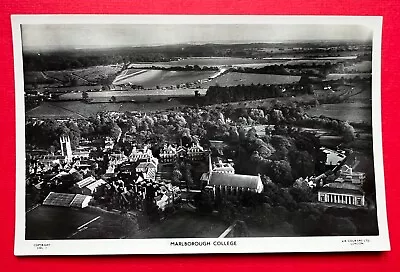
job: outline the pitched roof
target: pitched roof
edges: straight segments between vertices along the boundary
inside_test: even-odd
[[[319,191],[321,192],[334,193],[345,193],[363,195],[364,193],[364,191],[358,186],[354,184],[345,182],[341,183],[342,182],[332,182],[334,183],[329,183],[324,185]]]
[[[60,193],[50,192],[43,202],[43,205],[57,206],[68,207],[70,206],[70,204],[74,198],[75,196],[75,194]]]
[[[94,182],[95,182],[95,178],[92,176],[90,176],[86,178],[74,184],[79,188],[82,188]]]
[[[102,179],[100,179],[86,186],[90,191],[92,191],[96,188],[102,185],[103,185],[107,183]]]
[[[72,201],[69,206],[72,207],[82,207],[82,204],[85,202],[89,202],[91,198],[92,197],[84,195],[78,194],[77,194]]]
[[[157,166],[152,162],[142,162],[135,168],[157,168]]]
[[[232,174],[213,172],[212,171],[211,176],[209,181],[209,185],[220,186],[229,186],[236,187],[253,189],[257,189],[260,181],[260,177],[258,176],[246,175]]]

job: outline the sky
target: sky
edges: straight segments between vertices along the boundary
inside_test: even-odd
[[[47,50],[93,48],[108,48],[134,46],[149,46],[171,44],[202,43],[239,43],[262,42],[305,41],[317,40],[321,41],[342,40],[367,41],[372,39],[372,33],[367,27],[356,25],[253,25],[245,24],[213,25],[209,24],[199,25],[178,25],[154,24],[150,25],[92,24],[83,25],[73,24],[27,24],[21,26],[22,34],[22,41],[24,50]]]

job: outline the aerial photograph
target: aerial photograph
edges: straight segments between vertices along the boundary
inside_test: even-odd
[[[25,163],[25,193],[25,240],[192,238],[359,236],[379,235],[377,213],[372,130],[372,30],[360,25],[248,24],[155,24],[25,24],[21,25],[25,115]]]

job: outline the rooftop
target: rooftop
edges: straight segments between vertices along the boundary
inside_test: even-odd
[[[364,193],[364,191],[357,185],[351,183],[347,183],[343,182],[344,183],[339,182],[335,182],[333,183],[329,183],[324,185],[320,190],[322,192],[343,193],[356,194],[363,195]]]
[[[260,178],[259,176],[246,175],[232,174],[213,172],[211,175],[209,182],[209,185],[220,186],[228,186],[253,189],[258,189]]]
[[[100,179],[86,186],[90,191],[91,189],[91,191],[100,186],[106,184],[106,182],[102,179]]]
[[[94,182],[95,182],[95,178],[92,176],[90,176],[80,181],[75,184],[78,188],[82,188]]]

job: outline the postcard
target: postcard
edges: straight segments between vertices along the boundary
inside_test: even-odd
[[[129,15],[12,15],[14,52],[16,112],[16,199],[15,255],[81,255],[309,252],[356,251],[390,251],[386,212],[382,146],[381,113],[381,41],[382,17],[370,16]]]

